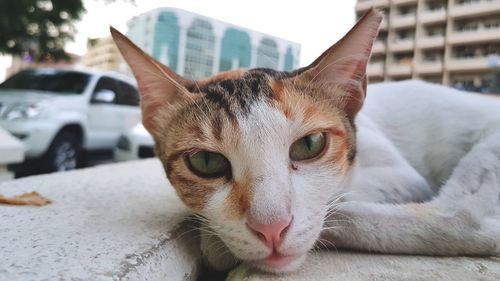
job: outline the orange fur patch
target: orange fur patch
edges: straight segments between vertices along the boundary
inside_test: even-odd
[[[252,184],[249,175],[244,175],[241,180],[234,180],[232,188],[226,200],[226,209],[230,217],[236,219],[244,217],[247,211],[250,207],[252,195]]]
[[[274,80],[271,84],[271,88],[273,92],[274,95],[273,96],[274,99],[279,102],[282,101],[283,97],[283,92],[284,86],[281,80]]]
[[[335,150],[334,155],[335,156],[331,159],[335,162],[333,163],[341,163],[345,162],[348,152],[349,148],[347,143],[345,139],[342,139],[341,143],[337,147]]]

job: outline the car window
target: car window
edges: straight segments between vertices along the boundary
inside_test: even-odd
[[[139,97],[138,90],[133,86],[125,82],[121,81],[117,81],[118,93],[118,95],[115,103],[118,104],[123,105],[138,106],[139,104]]]
[[[104,90],[113,91],[111,92],[115,93],[115,96],[113,103],[115,103],[117,98],[116,97],[118,95],[118,91],[117,87],[116,82],[114,79],[107,77],[101,77],[97,83],[94,89],[93,96],[97,93]]]
[[[139,98],[137,89],[133,86],[125,82],[108,77],[102,77],[98,82],[94,90],[94,94],[102,90],[109,90],[115,92],[115,98],[113,103],[119,105],[124,105],[137,106],[139,103]]]
[[[8,79],[0,85],[0,89],[31,90],[61,94],[81,94],[85,89],[90,77],[88,74],[75,71],[70,71],[50,69],[39,69],[37,70],[27,70],[19,72]]]

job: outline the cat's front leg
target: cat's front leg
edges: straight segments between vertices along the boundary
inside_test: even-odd
[[[496,242],[493,236],[483,232],[481,228],[481,221],[465,210],[450,214],[445,214],[439,211],[439,207],[433,202],[426,203],[397,205],[362,202],[348,202],[338,207],[336,211],[328,216],[325,221],[325,228],[321,236],[324,245],[333,245],[338,248],[343,248],[388,253],[435,255],[492,255],[496,253]]]
[[[349,202],[341,204],[326,218],[326,226],[322,237],[339,246],[364,250],[392,253],[446,255],[492,255],[498,253],[500,242],[500,215],[498,217],[500,185],[500,132],[484,139],[474,147],[459,163],[437,197],[426,203],[416,203],[396,205],[362,202]]]

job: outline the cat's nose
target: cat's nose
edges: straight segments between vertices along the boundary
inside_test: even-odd
[[[262,241],[269,247],[272,249],[274,248],[276,249],[282,242],[286,233],[289,228],[293,218],[291,215],[285,218],[269,224],[261,223],[255,221],[249,220],[247,223],[248,228]]]

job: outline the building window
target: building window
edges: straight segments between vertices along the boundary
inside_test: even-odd
[[[415,30],[413,29],[404,29],[396,32],[396,37],[394,38],[394,42],[404,41],[409,40],[413,40],[415,36]]]
[[[257,50],[257,59],[256,66],[259,67],[269,68],[274,69],[278,69],[279,53],[276,42],[269,38],[263,38],[260,43]]]
[[[195,19],[188,29],[187,33],[185,57],[184,75],[189,79],[201,79],[213,75],[214,54],[215,44],[215,37],[212,26],[208,21],[200,19]]]
[[[406,52],[402,53],[398,53],[394,54],[394,62],[397,64],[407,65],[411,65],[413,62],[413,53],[411,52]]]
[[[180,33],[180,28],[178,24],[178,20],[177,16],[172,12],[166,11],[159,14],[155,27],[155,31],[153,49],[153,57],[157,59],[168,66],[175,71],[180,71],[177,67],[179,45]]]
[[[288,47],[286,52],[285,55],[285,61],[284,70],[287,71],[292,71],[295,67],[294,62],[294,58],[293,51],[291,47]]]
[[[251,49],[251,45],[250,38],[247,32],[241,31],[234,28],[228,28],[225,32],[221,44],[221,52],[219,70],[222,71],[226,71],[231,70],[237,68],[246,67],[250,67]]]
[[[426,2],[427,10],[432,11],[437,11],[446,10],[447,6],[447,1],[441,0],[429,0],[427,1]]]
[[[428,51],[424,51],[423,54],[423,61],[426,62],[443,62],[444,52],[444,50],[432,50]]]
[[[446,27],[444,24],[439,24],[441,25],[435,25],[429,26],[425,28],[426,34],[428,37],[443,36],[445,35]]]

